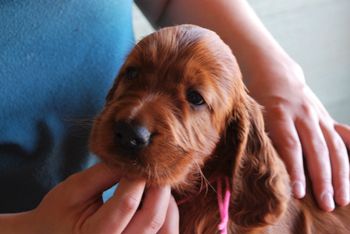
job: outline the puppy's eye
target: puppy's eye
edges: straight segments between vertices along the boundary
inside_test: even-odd
[[[194,105],[198,106],[201,105],[205,104],[205,102],[203,98],[197,91],[191,90],[187,92],[187,101]]]
[[[128,79],[132,79],[130,80],[137,78],[139,74],[139,72],[138,68],[131,66],[129,67],[127,67],[124,74],[124,77]]]

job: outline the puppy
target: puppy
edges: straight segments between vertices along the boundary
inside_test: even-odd
[[[305,199],[298,201],[290,196],[289,178],[284,165],[278,156],[264,130],[264,124],[260,107],[250,98],[245,89],[237,62],[229,47],[212,31],[192,25],[183,25],[162,29],[146,37],[137,44],[128,57],[106,99],[106,105],[94,123],[91,134],[90,149],[103,160],[129,178],[143,177],[151,185],[171,185],[180,209],[180,233],[285,233],[350,233],[350,211],[349,206],[327,213],[318,209],[309,191]]]

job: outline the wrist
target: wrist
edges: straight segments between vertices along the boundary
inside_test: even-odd
[[[245,63],[242,67],[243,80],[248,89],[252,92],[254,97],[255,92],[259,90],[264,90],[268,91],[277,87],[288,87],[301,88],[305,83],[304,74],[301,66],[285,53],[280,53],[260,54],[254,53],[249,62]]]
[[[0,214],[0,225],[1,233],[6,234],[10,234],[14,233],[19,234],[26,234],[35,233],[33,226],[34,225],[32,215],[32,211],[29,211],[25,212],[10,214]]]
[[[306,84],[303,71],[299,64],[287,55],[279,54],[270,54],[265,57],[260,57],[257,59],[252,58],[253,61],[251,62],[242,69],[243,80],[251,96],[261,104],[264,105],[266,99],[273,97],[282,97],[291,90],[301,90],[305,88]],[[264,55],[255,55],[259,57]]]
[[[293,60],[289,55],[282,50],[272,50],[268,51],[257,49],[253,49],[247,52],[244,60],[238,59],[241,69],[243,76],[244,81],[248,87],[250,83],[259,82],[263,80],[269,80],[267,79],[278,77],[282,79],[286,79],[292,77],[287,74],[298,73],[303,73],[298,63]]]

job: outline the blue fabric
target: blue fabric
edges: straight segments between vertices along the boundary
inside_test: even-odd
[[[0,169],[0,213],[21,211],[34,208],[51,188],[69,175],[86,167],[89,163],[87,143],[91,120],[101,108],[104,102],[104,98],[121,64],[134,42],[132,29],[131,0],[0,0]]]

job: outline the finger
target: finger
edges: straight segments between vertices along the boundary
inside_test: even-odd
[[[138,211],[129,224],[127,228],[123,233],[126,234],[132,234],[136,233],[143,234],[152,234],[157,233],[162,226],[164,222],[167,213],[167,209],[169,205],[170,195],[170,186],[160,187],[162,188],[151,187],[146,193],[141,210]]]
[[[178,207],[174,198],[172,197],[171,197],[167,211],[166,218],[163,225],[159,231],[158,234],[178,234],[179,232],[179,212]]]
[[[347,151],[344,143],[340,136],[337,133],[333,127],[333,124],[331,125],[321,122],[321,128],[325,138],[329,151],[329,155],[331,160],[332,172],[332,177],[335,196],[335,199],[338,205],[343,206],[347,205],[349,202],[349,161]]]
[[[298,134],[295,128],[294,123],[290,118],[284,117],[279,117],[281,118],[276,118],[270,128],[270,132],[269,133],[275,147],[281,158],[284,162],[286,166],[288,172],[290,176],[292,188],[293,193],[296,198],[301,198],[305,196],[305,176],[303,164],[302,150]]]
[[[335,208],[333,197],[333,192],[331,170],[330,160],[327,145],[317,119],[312,113],[309,113],[307,118],[305,118],[296,122],[296,126],[302,143],[302,148],[306,158],[307,166],[312,184],[314,194],[319,205],[323,210],[327,211],[331,211]]]
[[[141,180],[134,180],[122,179],[119,184],[113,197],[108,200],[93,216],[89,222],[94,225],[97,230],[96,233],[121,233],[126,227],[131,220],[140,204],[142,196],[144,191],[145,185],[145,181]]]
[[[84,202],[84,198],[89,199],[97,195],[101,195],[103,191],[107,189],[117,183],[120,178],[120,174],[116,171],[112,171],[105,163],[99,163],[81,172],[72,175],[66,179],[63,186],[65,187],[64,189],[69,192],[70,201],[75,202],[75,201]]]
[[[350,126],[342,124],[337,123],[336,125],[335,123],[335,128],[338,133],[341,137],[346,145],[348,150],[350,150]]]

